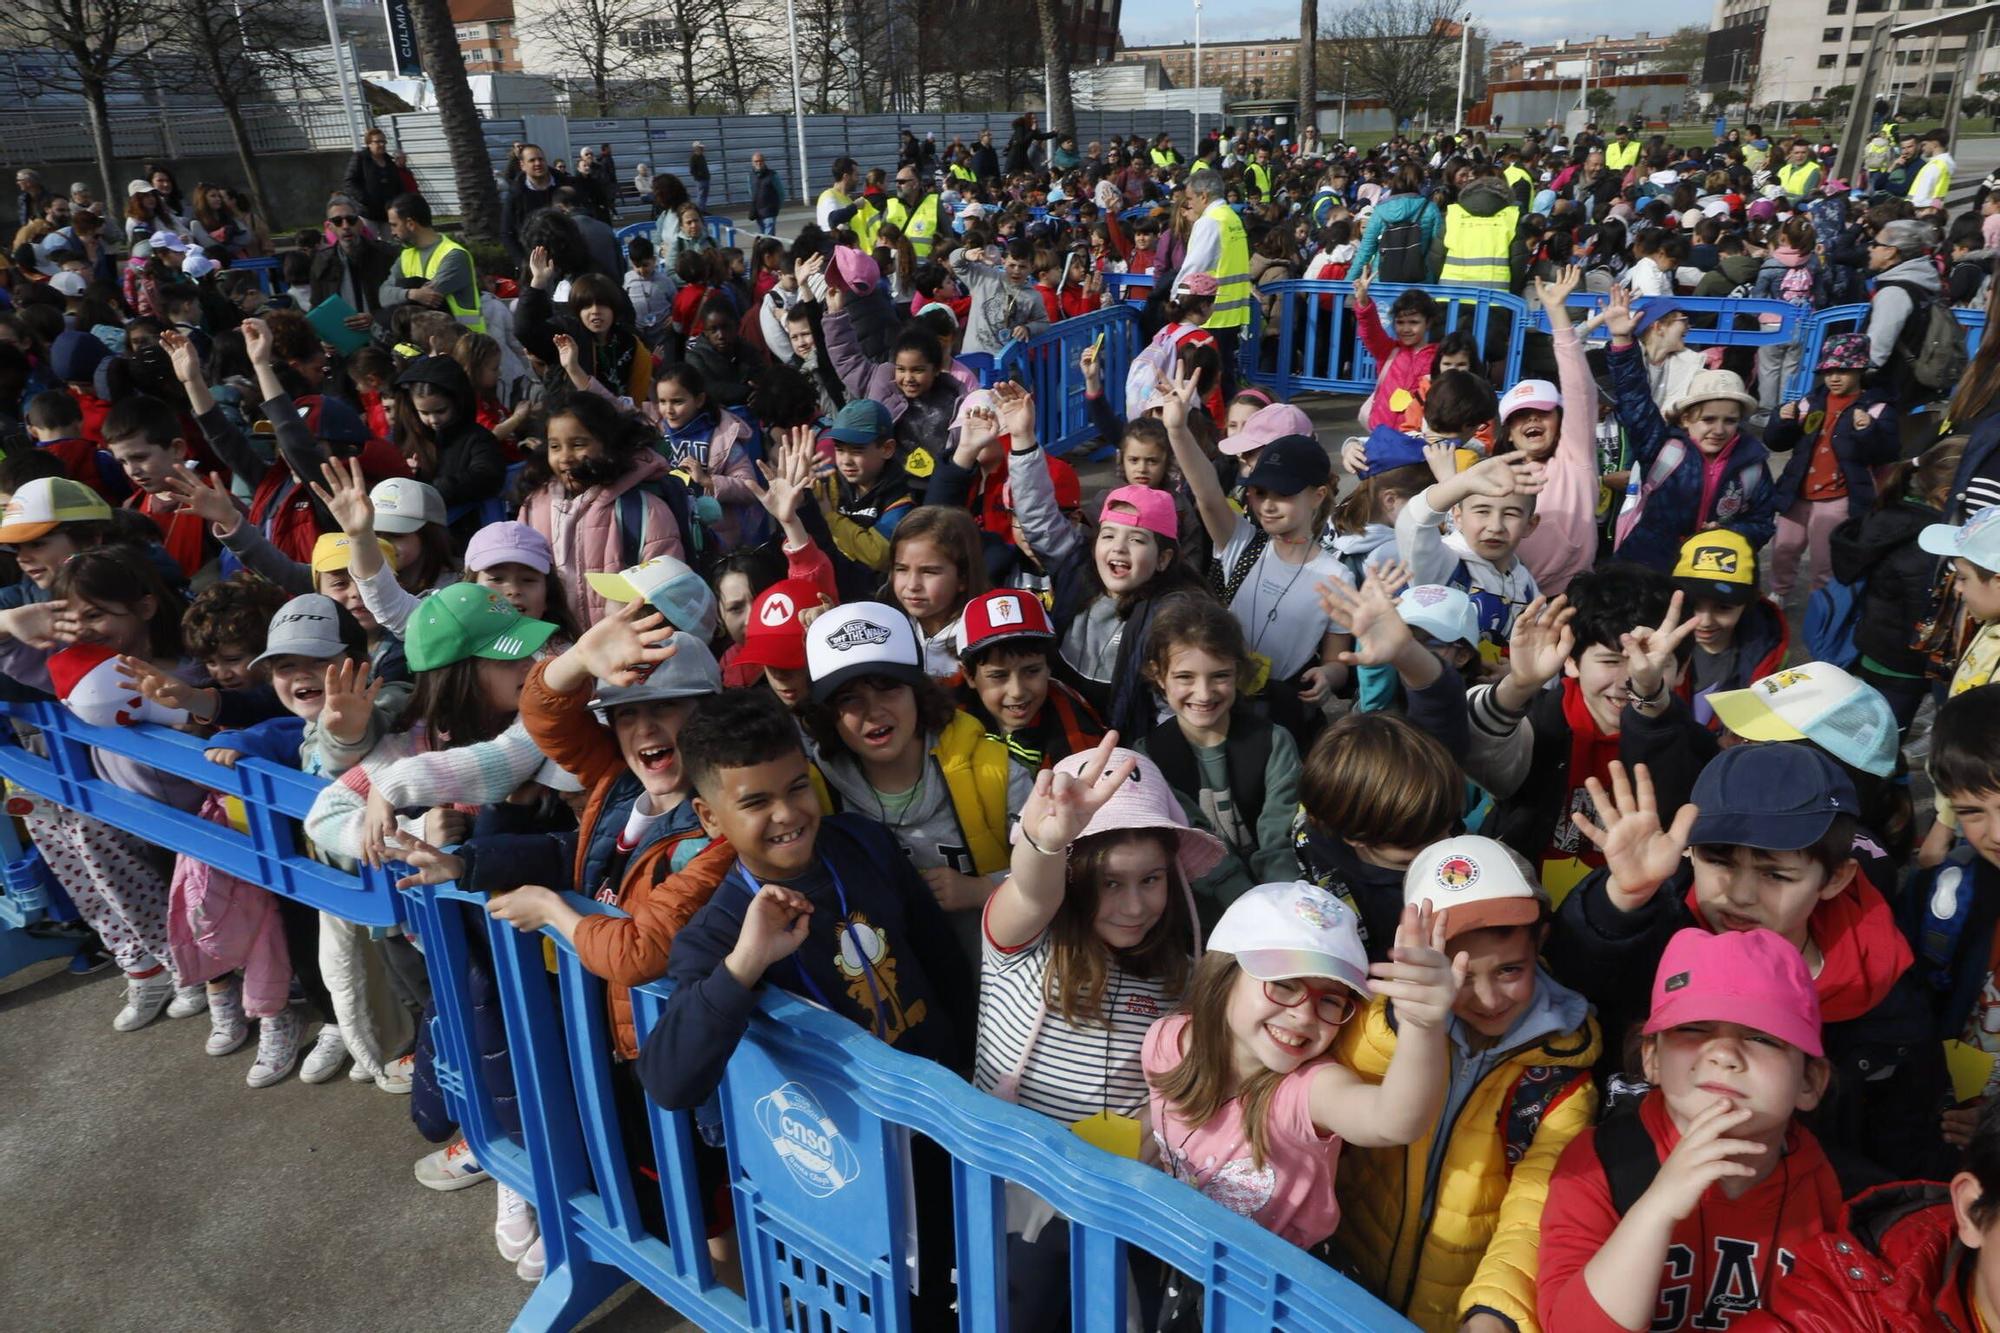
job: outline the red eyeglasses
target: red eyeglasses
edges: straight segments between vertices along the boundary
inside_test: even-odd
[[[1285,1008],[1295,1008],[1311,999],[1315,1015],[1323,1022],[1338,1026],[1352,1016],[1356,1006],[1356,995],[1341,985],[1326,990],[1312,987],[1297,979],[1263,981],[1264,994],[1269,1001]]]

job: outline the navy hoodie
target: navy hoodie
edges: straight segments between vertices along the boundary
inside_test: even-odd
[[[764,982],[830,1008],[872,1031],[881,1015],[891,1046],[957,1070],[969,1068],[976,1025],[976,992],[955,934],[929,889],[881,823],[843,813],[822,818],[815,843],[820,864],[836,876],[855,924],[870,948],[873,966],[848,976],[839,965],[855,953],[832,881],[792,884],[815,904],[806,941],[796,953],[767,969]],[[666,976],[675,988],[639,1056],[638,1075],[652,1099],[669,1109],[699,1108],[715,1091],[758,1003],[757,990],[741,986],[723,964],[736,944],[753,891],[739,865],[673,940]],[[879,1009],[871,999],[871,984],[882,1000]]]

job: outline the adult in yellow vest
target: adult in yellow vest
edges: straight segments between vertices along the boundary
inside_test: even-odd
[[[421,278],[424,285],[407,289],[395,278],[385,285],[382,295],[385,306],[405,299],[431,309],[446,310],[470,331],[485,332],[475,265],[468,249],[433,228],[431,207],[422,195],[412,192],[397,196],[388,206],[388,230],[404,247],[397,268],[397,278]]]
[[[1632,138],[1632,131],[1628,125],[1621,124],[1616,127],[1615,137],[1604,149],[1606,167],[1621,176],[1632,168],[1639,160],[1641,145]]]
[[[1912,183],[1907,197],[1919,212],[1943,209],[1950,186],[1955,162],[1947,150],[1947,140],[1943,129],[1926,131],[1919,141],[1923,162]]]
[[[936,194],[925,190],[915,167],[906,165],[899,168],[896,179],[897,193],[886,201],[883,212],[883,221],[895,225],[909,242],[918,259],[927,258],[931,253],[939,227],[940,201]]]
[[[1257,193],[1261,199],[1268,202],[1272,197],[1273,176],[1270,164],[1270,149],[1260,147],[1257,151],[1256,159],[1245,164],[1245,180]]]
[[[1225,200],[1226,185],[1221,172],[1205,166],[1192,172],[1186,184],[1187,207],[1196,215],[1179,272],[1181,281],[1198,272],[1210,273],[1216,284],[1214,306],[1203,327],[1216,337],[1222,355],[1224,396],[1233,392],[1235,355],[1240,334],[1249,324],[1253,294],[1248,243],[1241,219]]]
[[[1779,186],[1796,203],[1820,188],[1823,178],[1823,172],[1819,164],[1812,159],[1810,145],[1803,139],[1795,139],[1788,150],[1787,160],[1777,171]]]
[[[1148,155],[1155,168],[1164,171],[1181,162],[1183,157],[1174,149],[1171,136],[1163,132],[1157,138]]]
[[[1512,287],[1511,253],[1521,214],[1510,187],[1489,165],[1460,191],[1459,198],[1446,209],[1444,239],[1445,256],[1440,282],[1482,286],[1507,291]]]
[[[851,224],[856,212],[867,204],[859,195],[860,170],[853,157],[843,156],[835,159],[831,167],[833,182],[818,198],[816,209],[816,222],[824,231]]]

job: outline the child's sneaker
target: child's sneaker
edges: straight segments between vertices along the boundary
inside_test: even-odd
[[[279,1082],[289,1074],[297,1060],[300,1041],[300,1022],[295,1012],[287,1007],[277,1015],[260,1019],[257,1058],[246,1078],[247,1085],[252,1088],[262,1088]]]
[[[239,989],[233,985],[223,990],[208,992],[207,999],[211,1020],[211,1032],[206,1043],[206,1053],[211,1056],[224,1056],[236,1051],[248,1038],[248,1022],[243,1011]]]
[[[313,1046],[302,1061],[300,1075],[302,1082],[317,1084],[333,1079],[349,1055],[341,1030],[336,1023],[323,1024]]]
[[[524,1195],[500,1183],[497,1187],[497,1215],[494,1231],[498,1252],[505,1261],[517,1264],[540,1238],[538,1221],[535,1211]]]
[[[546,1258],[543,1238],[538,1233],[532,1244],[516,1265],[517,1276],[527,1282],[538,1282],[542,1279],[546,1270]]]
[[[205,985],[198,983],[190,986],[176,986],[173,997],[165,1011],[168,1018],[183,1018],[206,1012],[209,1006]]]
[[[461,1136],[446,1147],[433,1152],[420,1159],[415,1166],[415,1178],[427,1188],[440,1191],[453,1191],[483,1182],[490,1177],[475,1158],[467,1141]]]
[[[379,1090],[393,1094],[406,1095],[411,1093],[415,1061],[414,1053],[387,1062],[380,1073],[374,1075],[374,1081]]]
[[[150,976],[134,977],[129,974],[125,1005],[114,1019],[114,1030],[123,1033],[137,1031],[152,1022],[174,997],[176,988],[172,975],[163,968]]]

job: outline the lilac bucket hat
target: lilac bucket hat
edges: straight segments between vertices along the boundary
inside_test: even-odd
[[[1159,768],[1150,758],[1120,746],[1112,750],[1103,772],[1114,773],[1128,757],[1138,760],[1135,769],[1110,800],[1100,807],[1080,834],[1079,839],[1110,832],[1141,829],[1171,829],[1177,834],[1179,846],[1177,860],[1185,883],[1191,884],[1216,866],[1224,856],[1224,845],[1217,836],[1189,826],[1179,803]],[[1071,755],[1055,763],[1054,770],[1078,779],[1096,756],[1094,750]],[[1015,841],[1022,837],[1017,823],[1013,835]]]

